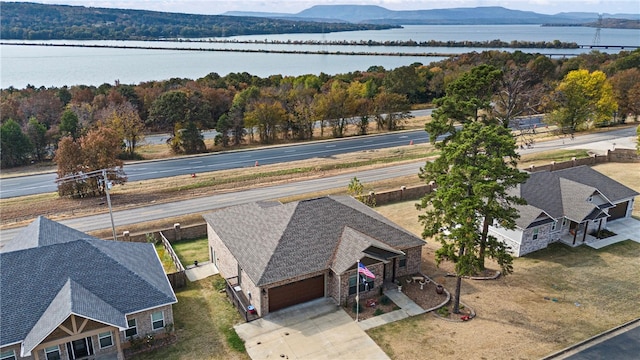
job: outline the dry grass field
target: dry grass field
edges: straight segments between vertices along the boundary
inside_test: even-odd
[[[585,246],[574,248],[555,243],[547,249],[514,260],[514,274],[491,281],[463,280],[461,300],[477,311],[477,317],[470,322],[454,323],[440,320],[431,314],[425,314],[369,331],[370,336],[394,359],[537,359],[611,328],[639,317],[638,294],[640,287],[640,244],[628,240],[597,251]],[[384,215],[419,236],[422,228],[417,220],[418,212],[415,208],[415,200],[376,208]],[[444,275],[453,269],[447,262],[436,268],[433,253],[440,245],[428,239],[423,251],[423,273],[441,282],[451,291],[456,279]],[[610,164],[597,165],[595,169],[604,173],[640,192],[640,171],[628,171],[629,164]],[[638,204],[633,214],[638,215]],[[640,196],[635,203],[640,204]]]

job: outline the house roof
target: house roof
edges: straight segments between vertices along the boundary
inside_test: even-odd
[[[246,273],[257,286],[261,286],[331,268],[340,273],[354,264],[365,255],[371,247],[400,254],[402,249],[424,245],[424,241],[395,224],[365,205],[350,197],[340,196],[338,197],[325,197],[265,207],[258,203],[244,204],[205,214],[204,218],[224,243]]]
[[[530,227],[534,222],[539,221],[539,216],[542,211],[552,218],[557,219],[565,217],[577,222],[602,216],[602,209],[611,206],[611,204],[597,205],[587,200],[592,196],[597,194],[613,204],[632,197],[640,194],[639,193],[600,173],[587,166],[581,166],[550,172],[545,171],[532,173],[527,181],[514,188],[510,193],[518,195],[527,200],[527,205],[517,207],[521,217],[515,221],[520,228]]]
[[[29,236],[49,234],[51,238],[45,241],[38,241],[41,245],[34,247],[0,253],[0,262],[2,269],[0,276],[0,301],[2,308],[0,315],[0,345],[23,342],[23,352],[28,353],[72,313],[122,329],[126,328],[126,315],[177,302],[176,298],[152,244],[109,241],[92,238],[58,223],[42,218],[36,221],[46,232],[34,232],[32,227],[26,229],[10,241],[34,244]],[[67,238],[63,236],[85,236]]]
[[[7,252],[24,249],[33,248],[40,246],[44,246],[72,241],[83,238],[95,238],[75,229],[64,226],[43,216],[40,216],[31,223],[19,233],[20,240],[16,241],[10,241],[0,248],[0,252]]]

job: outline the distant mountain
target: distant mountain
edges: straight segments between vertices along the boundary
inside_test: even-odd
[[[541,14],[529,11],[512,10],[502,7],[484,7],[397,11],[387,9],[379,6],[367,5],[317,5],[295,14],[284,14],[280,13],[232,11],[222,14],[232,16],[255,16],[268,18],[297,19],[331,21],[342,21],[354,23],[389,24],[395,25],[428,24],[444,25],[479,24],[576,24],[597,21],[599,15],[595,13],[572,12],[553,15]],[[603,14],[604,18],[615,18],[636,20],[640,18],[640,14]]]

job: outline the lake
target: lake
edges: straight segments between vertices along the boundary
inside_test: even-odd
[[[163,80],[176,77],[196,79],[215,71],[222,76],[232,72],[245,72],[262,77],[278,74],[294,76],[306,74],[335,74],[367,69],[372,66],[381,66],[390,69],[418,62],[425,64],[444,59],[443,57],[407,56],[335,55],[250,53],[220,51],[196,51],[63,47],[1,45],[0,50],[0,88],[12,87],[23,88],[29,84],[36,86],[96,85],[118,81],[124,84],[137,84],[144,81]],[[396,29],[373,31],[344,32],[325,34],[293,34],[238,36],[224,39],[295,41],[303,40],[324,41],[359,41],[363,40],[388,41],[431,41],[488,41],[495,40],[548,41],[575,42],[582,45],[591,45],[597,29],[578,27],[543,27],[535,25],[430,26],[416,25]],[[56,40],[30,42],[36,44],[90,44],[128,46],[144,46],[182,48],[320,51],[402,53],[461,53],[487,50],[479,48],[405,47],[262,44],[243,44],[165,41],[160,42],[122,41],[79,41]],[[640,30],[602,29],[600,33],[600,45],[640,45]],[[519,49],[525,52],[576,54],[592,51],[588,49]],[[602,52],[618,52],[620,49],[603,49]],[[28,41],[3,41],[9,43]],[[516,49],[500,49],[512,51]]]

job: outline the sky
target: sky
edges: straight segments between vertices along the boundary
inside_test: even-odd
[[[443,8],[490,6],[501,6],[509,9],[529,11],[545,14],[556,14],[562,12],[589,12],[614,14],[619,13],[627,13],[636,14],[640,13],[640,0],[449,0],[445,1],[439,0],[69,0],[68,0],[8,0],[12,1],[24,1],[49,4],[79,5],[97,7],[153,10],[157,11],[217,15],[229,11],[256,11],[263,12],[296,13],[315,5],[342,5],[346,4],[361,5],[377,5],[392,10],[423,10]]]

